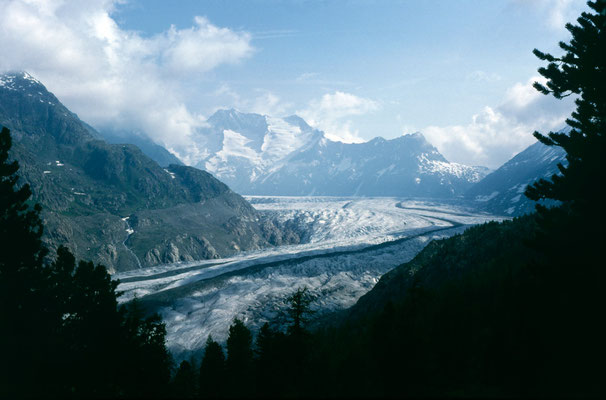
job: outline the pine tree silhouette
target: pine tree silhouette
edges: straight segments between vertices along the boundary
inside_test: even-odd
[[[566,52],[563,56],[557,57],[534,49],[534,54],[540,59],[548,62],[548,66],[538,69],[539,73],[547,79],[546,85],[535,82],[534,87],[542,93],[559,99],[576,94],[576,109],[566,122],[572,129],[569,134],[555,132],[551,132],[546,136],[535,131],[534,135],[537,139],[548,146],[560,146],[566,151],[568,166],[558,165],[561,175],[552,175],[551,180],[541,179],[527,188],[525,193],[531,200],[551,199],[572,203],[574,208],[581,209],[588,207],[592,209],[602,200],[605,171],[603,160],[605,152],[606,108],[606,0],[600,0],[587,3],[596,13],[583,12],[577,21],[578,25],[566,24],[566,28],[573,35],[569,43],[560,42],[558,46]],[[539,211],[545,208],[538,204]]]
[[[28,385],[29,379],[39,379],[44,370],[48,336],[43,333],[53,329],[48,325],[53,323],[52,318],[45,314],[38,320],[32,319],[32,315],[37,315],[48,306],[45,304],[47,271],[43,267],[43,258],[48,252],[41,242],[43,228],[40,216],[41,207],[37,204],[31,206],[29,202],[31,191],[28,184],[19,185],[19,178],[17,174],[19,167],[17,161],[9,162],[9,153],[12,143],[9,129],[3,127],[0,133],[0,242],[2,246],[0,253],[0,320],[2,324],[0,331],[0,341],[5,349],[0,369],[0,397],[10,397],[21,391],[27,393],[36,390]]]
[[[205,349],[205,353],[200,366],[199,379],[199,398],[217,398],[222,397],[225,392],[225,386],[226,382],[225,375],[225,357],[221,346],[209,335],[206,342]]]
[[[45,397],[157,397],[167,394],[166,389],[169,382],[171,361],[165,346],[166,328],[157,315],[145,318],[136,312],[129,314],[125,308],[118,309],[116,288],[119,281],[114,281],[103,266],[80,260],[77,269],[75,258],[66,247],[59,247],[55,261],[50,263],[44,261],[48,252],[41,240],[43,229],[40,205],[29,205],[31,192],[27,184],[19,185],[18,162],[9,162],[11,139],[9,130],[4,127],[0,133],[0,242],[2,246],[0,253],[0,342],[3,346],[2,361],[0,368],[0,398]]]
[[[196,391],[196,375],[194,371],[194,367],[192,365],[189,361],[182,361],[176,374],[173,383],[173,388],[171,395],[177,398],[184,399],[190,399],[195,397]]]
[[[242,320],[235,318],[229,329],[229,333],[227,341],[227,359],[226,363],[228,383],[229,394],[234,397],[241,397],[253,392],[252,387],[254,382],[252,370],[253,364],[252,335],[250,331],[244,324]]]

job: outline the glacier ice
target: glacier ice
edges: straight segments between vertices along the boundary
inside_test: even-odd
[[[307,287],[316,298],[313,304],[317,317],[351,306],[361,296],[371,289],[383,274],[414,257],[429,241],[462,232],[467,226],[495,219],[492,215],[475,213],[457,205],[418,200],[405,200],[393,198],[285,197],[249,196],[249,201],[260,211],[280,220],[296,220],[309,231],[307,243],[241,253],[231,258],[159,266],[121,273],[115,276],[122,281],[117,289],[122,292],[121,302],[128,301],[136,296],[152,304],[165,321],[167,328],[167,345],[177,360],[184,359],[201,350],[209,333],[219,341],[225,340],[229,326],[235,316],[243,319],[254,331],[266,322],[279,324],[284,321],[284,299],[300,287]]]

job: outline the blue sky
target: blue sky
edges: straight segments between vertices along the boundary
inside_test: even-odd
[[[496,167],[533,142],[533,129],[557,129],[571,110],[571,101],[557,102],[535,93],[531,86],[542,63],[531,54],[532,48],[558,53],[557,42],[569,38],[563,23],[574,20],[586,6],[581,0],[344,1],[151,1],[135,0],[115,2],[110,0],[47,2],[40,0],[9,0],[0,5],[0,52],[14,55],[0,60],[0,69],[25,69],[34,75],[85,120],[100,128],[107,126],[142,132],[177,152],[184,155],[195,130],[218,108],[234,107],[244,112],[257,112],[277,116],[297,113],[336,140],[361,141],[377,136],[390,138],[420,130],[451,161]]]

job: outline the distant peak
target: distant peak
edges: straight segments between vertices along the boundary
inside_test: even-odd
[[[41,85],[41,82],[32,76],[32,75],[25,71],[9,71],[0,75],[0,79],[3,80],[26,80],[31,82],[37,84]]]
[[[41,84],[41,82],[25,71],[21,71],[20,74],[20,75],[22,78],[23,79],[31,81],[35,83]]]
[[[239,117],[245,114],[234,108],[231,108],[227,109],[220,109],[214,112],[208,119],[228,118],[232,117],[233,118]]]
[[[300,127],[301,130],[304,131],[312,130],[313,128],[302,118],[297,115],[290,115],[292,116],[285,117],[284,120],[289,123]]]
[[[42,83],[26,71],[10,71],[0,75],[0,87],[10,90],[23,90],[33,88],[46,91],[46,89]]]
[[[412,133],[408,134],[404,134],[401,136],[406,137],[418,139],[425,141],[426,141],[426,139],[422,133],[417,131],[417,132]]]

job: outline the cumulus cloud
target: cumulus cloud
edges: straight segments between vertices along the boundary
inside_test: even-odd
[[[291,103],[283,100],[277,95],[269,91],[259,91],[262,93],[251,100],[253,101],[245,102],[242,105],[242,109],[250,110],[250,112],[266,115],[275,116],[281,116],[286,115],[293,105]]]
[[[70,108],[86,121],[96,126],[117,126],[145,132],[190,163],[195,162],[197,151],[191,137],[196,128],[204,124],[204,118],[188,109],[183,81],[199,79],[205,73],[223,64],[236,63],[254,53],[249,34],[215,26],[207,18],[198,16],[194,18],[192,27],[182,30],[170,25],[164,32],[148,37],[121,28],[112,16],[118,0],[65,1],[53,2],[42,0],[10,0],[0,3],[0,48],[4,56],[0,60],[0,70],[26,70],[38,78]]]
[[[306,120],[310,125],[322,130],[326,133],[326,137],[332,140],[341,141],[347,143],[359,143],[364,141],[359,135],[358,131],[352,128],[353,123],[349,118],[353,116],[363,115],[378,110],[379,104],[373,100],[356,96],[352,94],[337,91],[332,94],[328,93],[323,95],[320,99],[312,100],[306,109],[297,111],[297,114]]]
[[[516,154],[536,141],[532,135],[535,130],[543,132],[564,128],[565,120],[570,114],[573,109],[573,99],[569,98],[559,101],[550,96],[545,96],[541,94],[532,87],[533,82],[538,81],[545,84],[545,79],[541,77],[532,77],[527,82],[517,83],[506,91],[503,101],[499,106],[495,107],[486,106],[478,113],[473,116],[469,124],[440,127],[436,126],[429,126],[422,130],[429,141],[436,146],[445,157],[451,161],[474,165],[483,165],[492,168],[497,168]]]
[[[246,112],[279,117],[292,114],[293,103],[284,100],[279,96],[273,92],[267,90],[259,89],[254,90],[252,95],[245,97],[242,96],[227,84],[222,84],[219,88],[212,93],[214,105],[212,112],[223,109],[234,108]]]

